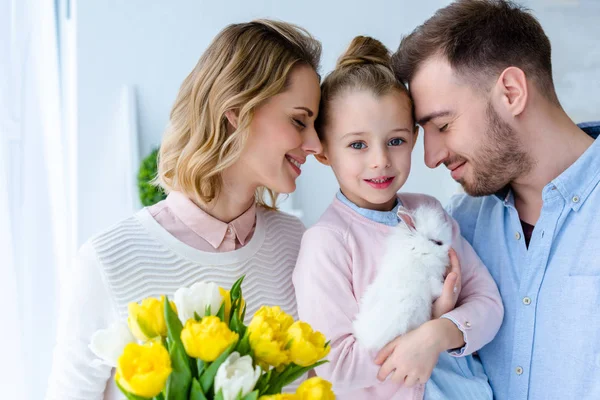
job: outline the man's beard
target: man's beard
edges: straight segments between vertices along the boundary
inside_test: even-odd
[[[472,196],[485,196],[494,194],[504,188],[517,178],[529,172],[532,168],[534,163],[530,155],[524,150],[517,133],[513,130],[511,126],[502,120],[489,102],[486,110],[487,124],[487,131],[485,135],[483,144],[470,161],[460,156],[449,160],[446,165],[455,164],[467,161],[471,166],[472,176],[470,180],[465,174],[459,181],[466,193]]]

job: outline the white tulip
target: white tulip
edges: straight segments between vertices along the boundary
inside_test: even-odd
[[[232,352],[219,368],[215,377],[215,394],[222,390],[223,400],[233,400],[237,399],[239,394],[242,398],[253,390],[261,374],[261,370],[259,366],[253,367],[252,362],[252,358],[248,355],[241,357],[238,352]]]
[[[198,282],[187,288],[181,288],[176,291],[173,298],[177,308],[179,318],[184,325],[189,319],[193,319],[196,312],[201,318],[205,316],[207,306],[210,306],[211,315],[215,315],[219,311],[223,298],[220,293],[218,284],[210,283]]]
[[[133,342],[136,342],[135,338],[131,333],[128,326],[124,321],[114,323],[107,329],[103,329],[99,330],[93,334],[89,348],[100,360],[95,362],[98,362],[108,365],[112,367],[116,367],[118,358],[120,357],[123,352],[126,345]]]

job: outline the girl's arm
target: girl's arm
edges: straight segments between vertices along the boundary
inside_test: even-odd
[[[316,226],[307,230],[303,237],[300,251],[293,277],[300,319],[309,323],[314,329],[322,332],[331,343],[331,351],[327,358],[329,362],[315,369],[318,375],[332,382],[334,389],[342,392],[360,389],[380,384],[376,378],[379,367],[374,362],[375,353],[370,352],[358,344],[352,333],[352,323],[358,310],[358,302],[354,295],[352,287],[352,264],[351,255],[343,233],[323,226]]]

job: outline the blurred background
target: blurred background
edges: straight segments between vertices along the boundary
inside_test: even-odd
[[[73,255],[87,238],[141,208],[137,178],[143,160],[159,145],[178,87],[212,39],[227,24],[265,17],[297,23],[323,42],[322,75],[331,70],[337,58],[356,34],[373,35],[394,51],[401,37],[451,1],[439,0],[345,0],[333,1],[313,0],[295,1],[259,0],[249,1],[161,0],[0,0],[0,308],[0,389],[6,399],[43,399],[50,367],[61,288],[68,279]],[[519,2],[532,9],[550,38],[553,48],[554,77],[560,102],[576,122],[600,119],[600,0],[524,0]],[[299,179],[298,190],[281,204],[282,210],[298,215],[308,227],[315,222],[330,202],[337,188],[333,173],[310,158]],[[429,170],[424,166],[422,142],[415,147],[412,174],[403,190],[429,193],[445,203],[458,189],[445,169]]]

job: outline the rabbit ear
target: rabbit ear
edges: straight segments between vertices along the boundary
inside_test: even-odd
[[[412,230],[416,230],[414,222],[412,217],[408,210],[402,207],[400,207],[397,212],[397,216],[405,223],[407,227]]]

